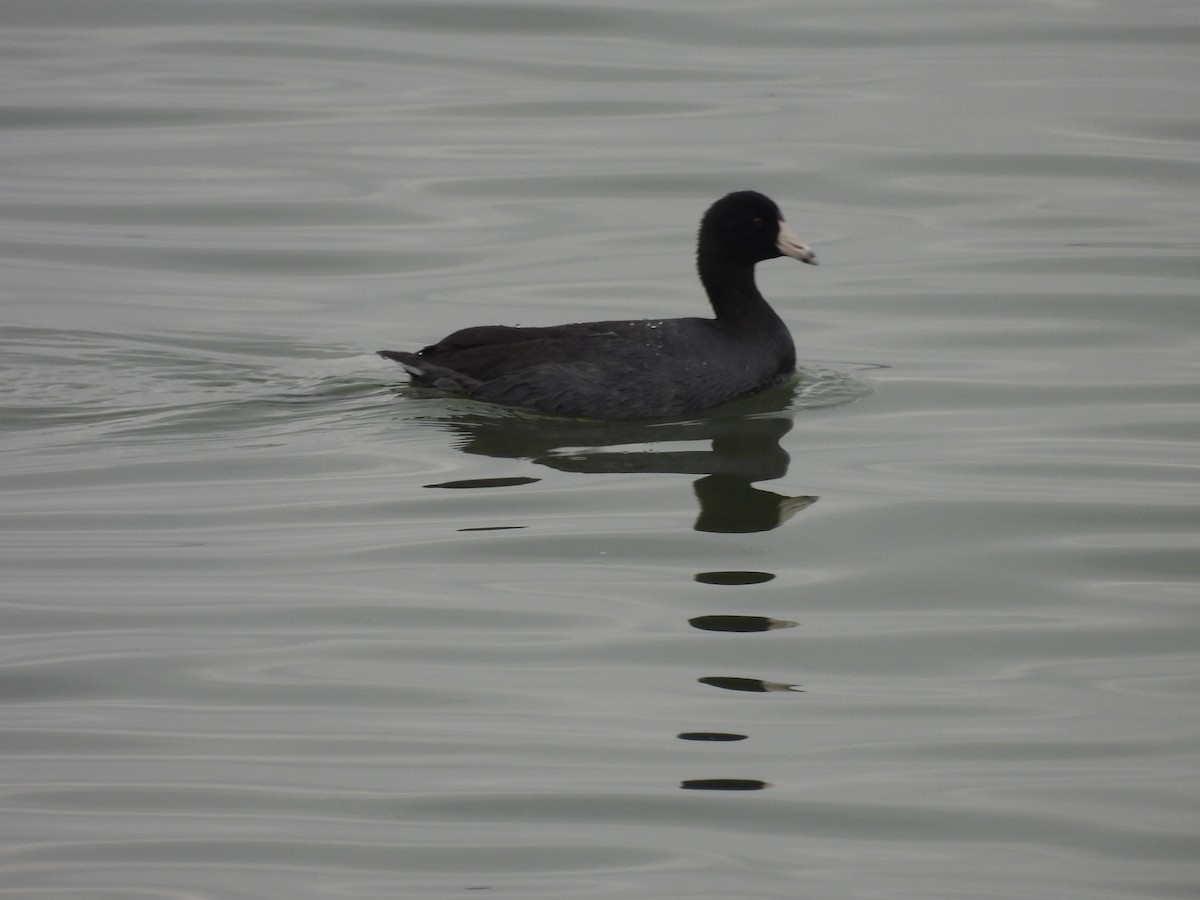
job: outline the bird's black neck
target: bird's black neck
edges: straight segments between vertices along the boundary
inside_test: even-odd
[[[700,279],[705,289],[718,321],[734,326],[769,326],[776,322],[782,324],[777,315],[769,306],[756,286],[754,275],[754,266],[726,261],[717,262],[701,258],[698,264]]]

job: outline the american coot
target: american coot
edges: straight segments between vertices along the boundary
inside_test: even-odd
[[[815,254],[786,225],[777,204],[759,192],[745,191],[729,194],[712,205],[701,220],[697,256],[699,276],[715,312],[715,319],[686,318],[578,323],[547,327],[480,326],[463,329],[416,353],[384,350],[379,355],[402,364],[416,384],[457,392],[475,399],[559,415],[600,419],[632,419],[662,417],[691,413],[760,391],[786,380],[794,370],[795,354],[789,330],[764,299],[755,284],[754,269],[757,262],[785,255],[815,265]]]

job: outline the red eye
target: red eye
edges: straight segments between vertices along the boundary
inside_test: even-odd
[[[756,228],[761,228],[765,226],[765,221],[761,218],[757,217],[752,220],[752,225]]]

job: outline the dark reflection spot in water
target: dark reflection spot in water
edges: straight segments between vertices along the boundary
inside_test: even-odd
[[[732,733],[698,732],[685,732],[677,735],[677,738],[683,740],[707,742],[734,742],[747,739],[747,735]]]
[[[529,526],[480,526],[478,527],[469,527],[457,529],[458,532],[480,532],[491,531],[518,530],[526,528]]]
[[[495,478],[470,479],[423,485],[427,488],[463,489],[472,489],[519,486],[537,482],[542,479],[532,477],[499,477]]]
[[[701,630],[712,631],[745,633],[766,631],[775,629],[795,627],[798,623],[793,621],[785,620],[779,620],[761,616],[723,615],[707,615],[689,619],[689,624],[693,627]]]
[[[680,785],[681,789],[698,790],[739,791],[748,791],[761,790],[771,785],[763,781],[751,779],[727,779],[700,779],[683,781]]]
[[[817,501],[816,496],[802,496],[790,497],[753,487],[749,480],[738,475],[716,474],[698,480],[692,485],[701,510],[694,526],[695,530],[710,533],[754,533],[772,530]]]
[[[728,690],[748,692],[771,692],[775,691],[798,692],[804,692],[795,685],[769,682],[758,679],[728,676],[710,676],[697,679],[700,683]]]
[[[697,573],[694,577],[695,581],[706,584],[730,586],[737,585],[746,585],[762,583],[775,579],[776,575],[772,573],[753,571],[713,571]]]

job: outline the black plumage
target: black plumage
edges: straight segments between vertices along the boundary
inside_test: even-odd
[[[545,327],[480,326],[463,329],[417,352],[379,350],[380,355],[400,363],[411,374],[413,383],[461,393],[478,400],[538,410],[557,415],[603,419],[636,419],[685,415],[758,392],[788,379],[795,367],[794,347],[788,328],[761,295],[754,280],[756,263],[784,255],[815,265],[815,255],[787,227],[777,205],[761,193],[746,191],[729,194],[712,205],[701,220],[697,253],[699,275],[716,317],[591,322]]]

